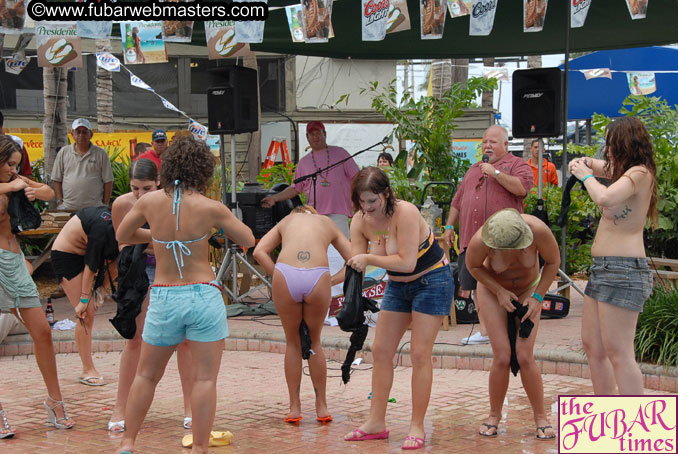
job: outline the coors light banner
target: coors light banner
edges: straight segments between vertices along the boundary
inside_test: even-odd
[[[474,36],[486,36],[491,33],[495,16],[498,0],[473,0],[469,28],[469,35]]]
[[[390,4],[389,0],[362,0],[362,41],[380,41],[384,39],[386,34],[389,10]]]
[[[590,5],[593,0],[571,0],[571,28],[579,28],[583,26],[585,22]]]

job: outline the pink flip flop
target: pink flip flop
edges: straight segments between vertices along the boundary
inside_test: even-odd
[[[413,436],[407,436],[405,440],[405,443],[409,441],[414,441],[414,444],[409,446],[404,446],[406,445],[401,446],[402,451],[403,450],[415,450],[423,448],[425,444],[425,437],[421,438]]]
[[[388,429],[384,431],[379,433],[369,434],[359,429],[353,429],[352,436],[348,438],[344,438],[345,441],[359,441],[374,440],[387,439],[389,436],[389,431]]]

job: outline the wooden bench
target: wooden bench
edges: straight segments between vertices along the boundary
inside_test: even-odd
[[[667,287],[671,284],[674,289],[678,289],[678,259],[672,259],[652,257],[648,257],[648,262],[654,274],[655,285],[663,285]]]

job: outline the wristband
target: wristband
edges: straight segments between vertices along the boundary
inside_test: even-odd
[[[593,177],[595,178],[593,174],[590,174],[586,175],[586,176],[582,178],[581,182],[583,183],[589,178]]]
[[[444,228],[446,230],[450,230],[454,228],[454,226],[452,225],[445,225]]]
[[[87,304],[89,304],[89,298],[80,298],[80,303]]]
[[[543,303],[543,296],[542,296],[536,292],[535,291],[532,295],[532,297],[538,301],[539,303]]]

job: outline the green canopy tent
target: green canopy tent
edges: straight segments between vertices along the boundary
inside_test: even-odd
[[[498,3],[492,32],[487,36],[469,36],[469,16],[451,19],[447,12],[443,38],[439,40],[420,40],[419,0],[407,0],[411,23],[409,31],[388,34],[383,41],[365,42],[361,41],[361,2],[357,0],[335,0],[332,12],[332,20],[335,36],[326,43],[307,44],[293,43],[284,9],[271,10],[266,21],[263,43],[251,45],[252,50],[276,53],[359,59],[411,59],[489,57],[561,53],[566,52],[566,36],[568,5],[573,0],[550,0],[542,32],[523,33],[523,13],[522,0],[485,0]],[[678,42],[678,3],[674,0],[649,0],[646,19],[631,20],[625,0],[592,0],[584,27],[571,29],[569,35],[570,51],[575,52],[665,44]],[[268,0],[269,8],[298,4],[299,0]],[[194,37],[204,41],[203,30],[195,30]]]

